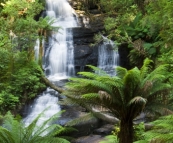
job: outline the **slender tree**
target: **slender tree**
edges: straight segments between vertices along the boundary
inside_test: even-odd
[[[63,94],[67,96],[63,101],[67,104],[77,104],[82,106],[95,113],[102,112],[97,110],[99,108],[104,108],[104,113],[106,112],[113,116],[118,118],[120,121],[120,131],[118,135],[119,143],[132,143],[134,134],[133,129],[133,120],[143,111],[149,112],[150,111],[160,112],[163,111],[163,100],[166,100],[165,95],[166,97],[165,91],[171,88],[170,84],[166,82],[170,76],[168,72],[169,65],[162,65],[153,70],[151,66],[152,60],[146,59],[141,69],[139,69],[136,67],[130,70],[126,70],[125,68],[119,67],[116,69],[117,75],[112,77],[107,74],[94,66],[89,66],[95,71],[94,73],[90,72],[80,72],[79,74],[83,78],[71,78],[71,82],[67,83],[66,88],[67,89]]]

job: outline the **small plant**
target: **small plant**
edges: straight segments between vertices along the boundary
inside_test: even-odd
[[[134,125],[134,139],[135,141],[139,140],[144,139],[144,135],[143,135],[145,131],[145,127],[143,122],[139,123],[141,124]]]

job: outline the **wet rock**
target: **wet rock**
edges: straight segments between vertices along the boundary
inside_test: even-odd
[[[87,28],[77,27],[79,28],[74,28],[72,29],[73,33],[74,47],[74,55],[75,69],[76,73],[80,71],[87,71],[88,69],[89,68],[85,66],[88,65],[92,65],[97,66],[98,60],[98,46],[95,46],[93,47],[89,45],[94,42],[94,38],[93,40],[94,34],[97,32]]]
[[[101,136],[105,135],[103,136],[107,135],[111,134],[111,133],[114,129],[114,125],[110,124],[105,124],[107,125],[104,125],[101,127],[93,131],[95,132],[92,133],[99,135],[103,135]]]
[[[78,118],[85,115],[86,114],[86,110],[83,108],[79,106],[61,106],[61,109],[65,111],[57,121],[56,123],[59,124],[63,126],[67,124],[68,122]],[[69,136],[74,137],[76,137],[74,138],[79,137],[91,134],[93,131],[94,130],[100,126],[100,120],[95,118],[92,118],[88,120],[83,122],[79,122],[78,124],[72,126],[76,129],[77,129],[77,132],[73,132],[69,134],[67,135]]]
[[[74,49],[76,50],[74,50],[75,68],[76,72],[87,70],[88,66],[87,68],[86,65],[92,65],[97,66],[98,60],[98,47],[90,47],[86,45],[76,45]]]
[[[119,54],[119,59],[120,57],[119,61],[120,59],[120,66],[124,67],[125,68],[130,69],[131,67],[130,68],[129,55],[128,57],[130,50],[131,49],[129,49],[127,44],[123,44],[119,46],[118,50]]]
[[[73,33],[73,36],[74,44],[78,44],[74,42],[76,42],[76,40],[83,38],[89,38],[91,41],[91,38],[93,43],[93,37],[95,33],[96,35],[96,32],[99,32],[94,30],[93,29],[81,27],[77,27],[72,29]]]

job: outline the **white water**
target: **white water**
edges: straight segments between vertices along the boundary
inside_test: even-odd
[[[59,112],[60,110],[60,106],[56,103],[58,102],[58,98],[51,94],[51,92],[56,92],[53,90],[48,88],[48,89],[39,96],[34,102],[34,104],[33,104],[31,113],[24,119],[25,125],[28,126],[39,114],[43,112],[43,110],[45,110],[44,112],[44,116],[42,116],[39,120],[38,125],[39,125],[50,118],[51,117],[55,114]]]
[[[49,47],[50,49],[46,51],[50,54],[48,59],[49,63],[49,67],[45,67],[50,71],[50,75],[48,77],[49,79],[54,80],[67,78],[70,76],[74,75],[75,71],[74,70],[74,52],[73,41],[72,30],[69,28],[76,27],[77,23],[73,15],[73,10],[69,4],[66,0],[47,0],[47,15],[55,19],[55,21],[52,25],[56,27],[61,27],[58,32],[53,32],[52,37],[53,38],[49,38]]]
[[[58,31],[53,31],[51,37],[49,38],[47,50],[46,48],[44,56],[45,55],[44,59],[47,59],[47,61],[44,61],[43,66],[45,69],[45,71],[48,70],[50,74],[46,74],[47,77],[50,81],[55,82],[61,79],[66,79],[70,76],[73,76],[75,71],[74,70],[74,57],[73,50],[74,52],[73,43],[73,39],[72,30],[69,28],[76,27],[77,25],[76,21],[73,15],[73,10],[69,4],[66,0],[46,0],[47,6],[46,5],[47,11],[47,15],[52,18],[54,19],[54,23],[51,25],[57,27],[61,27],[61,29],[57,32]],[[60,111],[60,106],[56,103],[58,102],[58,98],[54,96],[55,91],[48,88],[47,90],[40,95],[39,96],[35,101],[30,112],[30,113],[24,120],[25,125],[29,125],[41,112],[47,108],[49,108],[44,112],[44,116],[41,119],[39,124],[48,119],[53,115]],[[37,52],[38,51],[37,46],[35,48]]]
[[[102,43],[99,47],[98,56],[99,54],[98,61],[98,67],[105,71],[109,74],[111,75],[115,75],[116,73],[115,74],[115,69],[119,64],[119,55],[117,49],[116,51],[117,47],[114,43],[114,42],[110,40],[103,36],[103,45]]]

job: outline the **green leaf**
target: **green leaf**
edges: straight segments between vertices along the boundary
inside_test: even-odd
[[[144,43],[143,46],[146,50],[149,50],[153,45],[154,44],[148,43]]]
[[[149,55],[150,53],[151,55],[156,53],[156,48],[150,48],[148,51]]]

